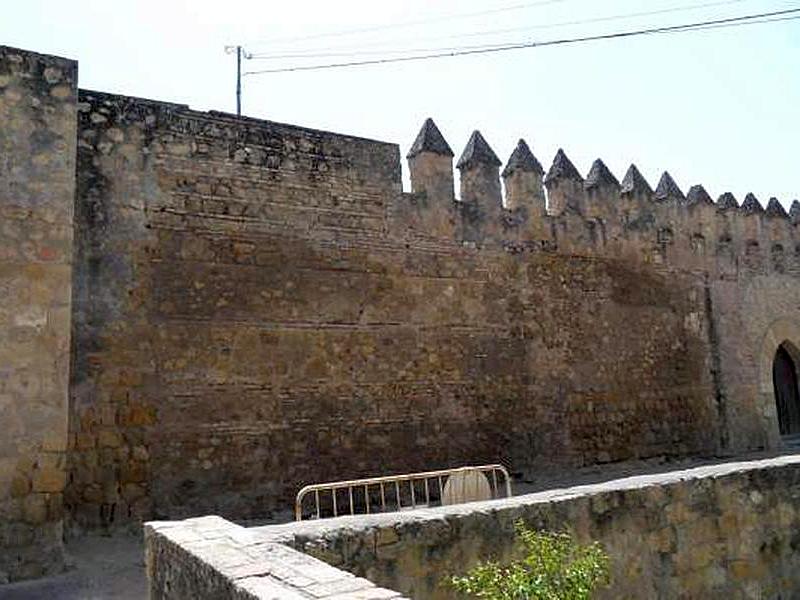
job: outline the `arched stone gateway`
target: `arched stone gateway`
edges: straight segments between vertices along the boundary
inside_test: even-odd
[[[772,432],[768,436],[773,440],[779,437],[784,446],[788,444],[793,446],[800,442],[800,348],[800,323],[787,319],[779,319],[772,323],[763,339],[760,354],[760,373],[759,390],[764,413],[767,418],[767,425]]]
[[[798,394],[798,380],[796,363],[793,354],[797,355],[796,349],[788,342],[784,342],[777,349],[773,363],[773,386],[775,398],[779,429],[781,436],[789,436],[800,434],[800,394]]]

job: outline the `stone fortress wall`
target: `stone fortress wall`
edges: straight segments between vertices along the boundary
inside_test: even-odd
[[[454,195],[453,152],[431,120],[425,123],[409,155],[412,192],[403,193],[398,145],[82,89],[72,101],[77,116],[69,435],[65,505],[72,530],[211,513],[237,519],[267,517],[289,509],[295,492],[305,483],[499,460],[525,479],[574,467],[635,459],[730,454],[780,445],[770,371],[777,345],[788,340],[800,346],[797,219],[800,205],[793,205],[791,219],[775,200],[764,210],[752,196],[739,207],[728,194],[715,204],[700,186],[684,195],[667,175],[654,192],[633,166],[621,183],[598,161],[585,180],[561,151],[547,174],[522,141],[504,167],[477,131],[459,161],[461,194]]]
[[[499,460],[527,477],[554,468],[666,455],[708,454],[717,448],[717,414],[707,360],[710,352],[703,277],[667,264],[652,270],[637,262],[560,250],[557,239],[535,240],[515,233],[513,247],[504,246],[483,196],[457,204],[452,197],[402,193],[398,146],[92,92],[80,93],[75,333],[70,505],[78,522],[95,525],[145,517],[210,513],[255,518],[289,507],[302,484],[335,479]],[[419,155],[411,162],[434,174],[440,156]],[[477,167],[463,178],[478,190],[491,188]]]
[[[7,579],[31,578],[59,571],[63,565],[62,542],[63,503],[66,469],[72,258],[76,122],[77,62],[0,47],[0,583]]]

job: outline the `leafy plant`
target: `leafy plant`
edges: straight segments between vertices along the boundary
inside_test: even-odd
[[[585,600],[591,598],[593,591],[609,582],[609,558],[598,542],[580,546],[568,533],[543,532],[530,529],[521,521],[516,521],[515,526],[517,541],[524,558],[505,565],[490,561],[480,564],[469,571],[466,575],[449,577],[449,585],[470,597],[492,600]]]

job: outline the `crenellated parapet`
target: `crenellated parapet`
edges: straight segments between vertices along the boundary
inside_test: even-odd
[[[581,175],[562,149],[559,149],[549,170],[544,180],[548,196],[548,213],[552,215],[558,215],[568,211],[581,212],[584,202],[584,182]]]
[[[506,193],[505,208],[513,212],[523,209],[527,210],[533,215],[543,216],[546,212],[546,200],[543,183],[544,173],[543,168],[531,151],[524,139],[520,139],[511,155],[502,172]]]
[[[477,129],[472,134],[456,165],[460,172],[460,182],[461,198],[460,205],[462,217],[462,234],[464,240],[481,244],[488,239],[501,240],[500,229],[502,223],[503,197],[500,181],[500,168],[503,164]]]
[[[668,171],[663,172],[654,190],[636,165],[631,164],[620,181],[600,158],[596,159],[584,178],[563,149],[558,150],[547,172],[524,139],[520,139],[504,166],[479,130],[472,133],[456,165],[460,173],[460,194],[456,198],[452,162],[454,153],[432,120],[426,120],[408,155],[413,193],[425,195],[429,212],[441,215],[429,221],[441,224],[445,212],[450,220],[450,228],[437,227],[431,234],[470,246],[538,250],[606,256],[708,271],[723,277],[736,277],[739,273],[800,272],[800,236],[796,230],[800,220],[800,202],[795,200],[788,212],[776,198],[771,198],[765,208],[751,192],[740,204],[730,191],[721,194],[715,202],[702,184],[691,185],[685,193]]]
[[[453,197],[454,192],[453,177],[453,160],[454,154],[432,119],[428,118],[423,125],[407,156],[410,174],[412,193],[426,193],[431,202],[449,204]]]

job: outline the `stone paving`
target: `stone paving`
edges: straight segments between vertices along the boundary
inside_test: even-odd
[[[66,573],[48,578],[0,586],[0,600],[144,600],[146,596],[146,582],[142,541],[141,536],[123,532],[108,536],[92,535],[68,542],[66,548],[68,562],[72,564]]]

